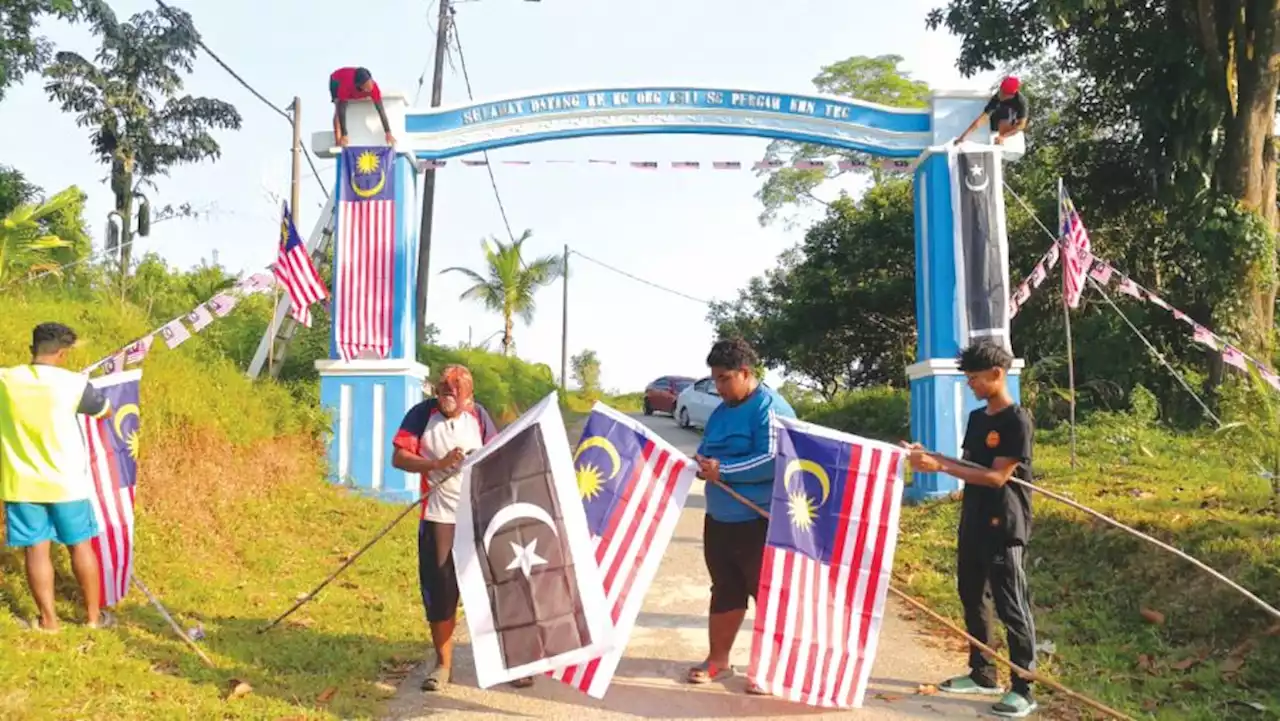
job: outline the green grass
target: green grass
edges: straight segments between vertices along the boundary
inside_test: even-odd
[[[1034,498],[1035,524],[1029,557],[1031,586],[1039,637],[1057,647],[1040,668],[1068,686],[1137,717],[1177,720],[1275,719],[1280,711],[1280,625],[1242,596],[1176,557],[1042,495]],[[1080,429],[1077,469],[1070,468],[1064,429],[1037,436],[1036,469],[1039,483],[1192,554],[1273,604],[1280,602],[1280,509],[1266,481],[1248,472],[1236,449],[1213,437],[1172,436],[1121,416],[1103,417]],[[944,502],[904,508],[895,571],[898,584],[946,615],[961,617],[954,586],[954,542],[959,503]],[[1059,697],[1050,704],[1062,718],[1074,718],[1079,706]],[[1144,609],[1163,616],[1158,624],[1144,618]],[[1255,710],[1240,703],[1261,703],[1267,711]]]

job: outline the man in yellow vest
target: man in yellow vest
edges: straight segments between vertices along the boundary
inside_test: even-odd
[[[93,489],[87,448],[78,413],[103,418],[112,412],[108,400],[88,383],[87,375],[62,368],[77,338],[73,329],[59,323],[44,323],[33,329],[30,364],[0,369],[0,499],[4,504],[8,545],[24,549],[28,584],[41,615],[34,627],[51,633],[59,628],[54,602],[54,570],[49,549],[53,540],[69,548],[73,570],[83,594],[88,626],[98,628],[112,625],[113,617],[100,611],[100,568],[90,542],[100,533],[90,499]]]

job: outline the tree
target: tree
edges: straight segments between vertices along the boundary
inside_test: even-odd
[[[36,33],[37,24],[46,17],[72,21],[99,18],[106,5],[95,0],[6,0],[0,7],[0,101],[8,87],[17,83],[28,73],[41,70],[52,57],[52,45],[47,38]]]
[[[599,397],[601,393],[600,377],[601,373],[601,363],[595,351],[590,349],[585,349],[569,359],[574,379],[578,382],[580,390],[585,398],[593,400]]]
[[[802,244],[780,255],[778,267],[752,279],[735,302],[713,304],[708,317],[722,338],[739,334],[754,345],[763,362],[770,367],[782,367],[807,379],[815,390],[829,398],[842,388],[879,384],[902,386],[906,383],[905,368],[914,356],[915,335],[912,304],[902,302],[914,294],[914,208],[911,182],[897,177],[874,186],[857,202],[843,197],[830,204],[826,217],[809,229]]]
[[[1276,219],[1276,161],[1272,133],[1280,80],[1280,3],[1270,0],[1138,0],[1134,2],[1089,2],[1066,0],[1028,3],[1017,0],[954,0],[931,13],[927,24],[934,28],[944,26],[962,39],[959,69],[968,74],[1050,51],[1083,90],[1080,104],[1098,117],[1112,118],[1114,131],[1130,137],[1141,150],[1152,193],[1192,200],[1220,220],[1211,230],[1216,251],[1227,255],[1221,269],[1233,274],[1237,290],[1215,302],[1219,323],[1236,326],[1246,349],[1265,354],[1271,348],[1277,287],[1274,230]]]
[[[500,313],[504,321],[502,344],[503,354],[510,355],[514,349],[513,320],[517,315],[527,324],[531,323],[536,309],[535,295],[537,291],[561,278],[563,273],[563,258],[558,255],[547,255],[526,263],[523,257],[523,247],[532,235],[532,230],[525,230],[520,237],[507,244],[495,238],[480,241],[486,264],[485,275],[467,268],[449,267],[441,273],[457,272],[472,280],[474,284],[460,295],[460,299],[480,302],[489,310]]]
[[[903,58],[896,55],[882,55],[877,57],[855,56],[823,67],[812,81],[818,92],[896,107],[923,107],[929,102],[930,90],[925,82],[911,79],[909,74],[897,69]],[[789,205],[826,204],[812,194],[823,182],[847,173],[870,174],[876,181],[883,176],[879,170],[848,171],[827,169],[792,169],[762,170],[758,173],[768,177],[756,196],[765,207],[759,219],[762,226],[773,222],[782,208]],[[766,160],[814,160],[835,157],[841,160],[870,160],[866,154],[810,143],[777,140],[770,143],[766,151]]]
[[[73,185],[44,203],[24,203],[8,213],[0,223],[0,288],[12,282],[15,276],[24,272],[57,272],[59,265],[50,254],[52,250],[69,246],[69,242],[46,231],[44,224],[52,216],[83,200],[82,193]]]
[[[126,22],[119,22],[106,10],[97,23],[102,42],[93,62],[73,52],[58,52],[46,71],[46,92],[67,112],[75,114],[78,125],[93,129],[91,141],[98,160],[110,167],[110,185],[123,228],[121,239],[121,276],[127,277],[130,267],[134,194],[144,185],[155,187],[155,179],[166,175],[173,166],[220,158],[220,148],[210,131],[217,129],[240,129],[242,119],[233,105],[217,99],[178,94],[183,87],[183,76],[191,71],[200,38],[186,12],[174,9],[160,14],[150,11],[135,14]]]

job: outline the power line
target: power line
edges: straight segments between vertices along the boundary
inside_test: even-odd
[[[274,104],[259,92],[238,74],[202,41],[197,30],[194,34],[196,44],[230,75],[246,89],[264,104],[270,108],[292,125],[294,118],[284,110]],[[327,200],[330,194],[327,187],[319,177],[319,173],[309,152],[304,145],[301,149]],[[156,0],[157,4],[166,15],[175,22],[182,22],[181,18],[168,6],[161,0]],[[194,23],[192,19],[190,28],[195,31]]]
[[[631,273],[613,266],[574,250],[569,250],[570,253],[619,274],[641,283],[662,291],[685,298],[685,299],[706,305],[711,305],[710,301],[694,297],[680,291],[669,288],[637,276]]]
[[[457,47],[460,64],[469,99],[474,103],[474,97],[466,62],[458,30],[455,9],[451,5],[449,9],[453,19],[451,23],[454,41]],[[489,178],[503,221],[511,241],[515,243],[515,238],[497,185],[495,176],[486,149],[483,153]]]

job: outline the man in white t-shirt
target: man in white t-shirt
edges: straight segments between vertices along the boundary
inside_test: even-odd
[[[486,409],[474,400],[474,385],[470,371],[460,364],[444,367],[435,386],[435,397],[417,404],[406,415],[394,439],[393,465],[402,470],[421,474],[421,493],[426,495],[418,536],[419,572],[422,598],[438,663],[421,685],[424,691],[440,691],[450,681],[453,649],[452,637],[456,623],[459,593],[456,571],[451,553],[457,504],[461,491],[461,477],[456,472],[465,455],[480,448],[496,435],[496,429]],[[526,681],[516,686],[528,686]]]

